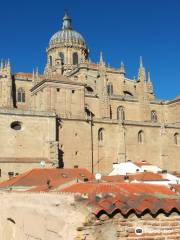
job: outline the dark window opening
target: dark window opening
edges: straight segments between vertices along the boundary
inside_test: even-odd
[[[156,111],[151,111],[151,121],[156,122],[157,122],[158,118],[157,120],[157,115]]]
[[[121,120],[121,121],[125,120],[125,115],[124,108],[121,106],[120,105],[117,109],[117,120]]]
[[[19,88],[17,92],[17,101],[20,102],[24,103],[25,101],[25,92],[23,88]]]
[[[113,95],[113,87],[112,83],[109,83],[107,86],[107,94],[110,95],[108,96]]]
[[[174,144],[178,145],[179,143],[179,135],[180,134],[176,133],[174,135]]]
[[[13,122],[12,122],[10,126],[13,130],[21,130],[22,126],[22,123],[17,121]]]
[[[104,129],[102,128],[100,128],[98,132],[98,141],[100,142],[104,141]]]
[[[78,63],[78,55],[76,51],[74,54],[73,52],[73,65],[77,65]]]
[[[144,133],[141,129],[138,133],[138,142],[139,144],[143,144],[144,142]]]
[[[60,60],[61,58],[61,63],[64,64],[64,53],[60,52],[59,54]]]

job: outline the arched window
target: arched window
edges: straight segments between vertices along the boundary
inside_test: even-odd
[[[49,56],[49,63],[51,67],[52,65],[52,56]]]
[[[61,52],[60,51],[59,56],[61,60],[61,63],[64,64],[64,54],[65,53]]]
[[[109,96],[112,95],[113,95],[113,87],[112,83],[109,83],[107,86],[107,92]]]
[[[158,118],[157,120],[157,115],[156,111],[152,110],[154,111],[151,111],[151,121],[156,122],[157,122]]]
[[[100,128],[98,132],[98,140],[99,142],[103,142],[104,140],[104,129],[102,128]]]
[[[144,133],[141,129],[138,133],[138,142],[139,144],[143,144],[144,142]]]
[[[25,102],[25,92],[23,88],[19,88],[17,92],[17,101],[20,102]]]
[[[179,145],[179,135],[180,134],[176,133],[174,135],[174,144]]]
[[[125,120],[125,115],[124,108],[121,106],[120,105],[117,109],[117,120],[121,120],[121,121]]]
[[[73,54],[73,65],[77,65],[78,63],[78,53],[76,52],[74,53]]]

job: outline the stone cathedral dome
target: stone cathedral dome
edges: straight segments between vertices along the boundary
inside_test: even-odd
[[[71,24],[71,18],[65,12],[65,15],[63,19],[63,23],[62,30],[59,31],[54,34],[51,38],[49,44],[50,46],[55,45],[61,45],[68,44],[66,45],[72,44],[84,46],[84,48],[86,48],[86,44],[84,39],[81,34],[76,31],[73,30]]]

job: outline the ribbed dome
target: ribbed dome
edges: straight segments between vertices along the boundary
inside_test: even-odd
[[[60,31],[59,31],[52,36],[50,40],[50,45],[53,44],[67,43],[70,42],[68,43],[72,42],[70,43],[80,44],[86,46],[85,41],[81,34],[73,30],[69,29],[64,29]]]
[[[73,30],[72,31],[71,22],[71,18],[65,12],[65,15],[63,19],[63,23],[62,30],[59,31],[52,36],[49,43],[51,45],[58,44],[71,43],[83,45],[85,48],[86,46],[86,44],[84,39],[81,34]]]

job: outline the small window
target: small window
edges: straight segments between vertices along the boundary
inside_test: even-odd
[[[151,111],[151,121],[153,122],[157,122],[158,118],[157,120],[157,115],[156,111],[152,110],[154,111]]]
[[[76,52],[74,53],[73,54],[73,65],[77,65],[78,63],[78,53]]]
[[[180,134],[176,133],[174,135],[174,144],[179,145],[179,135]]]
[[[110,95],[108,96],[113,95],[113,87],[112,83],[109,83],[107,86],[107,94]]]
[[[75,92],[75,90],[72,90],[73,95]]]
[[[22,123],[18,121],[14,121],[16,122],[12,122],[10,126],[13,130],[21,130],[22,126]]]
[[[117,109],[117,120],[121,120],[121,121],[125,120],[125,115],[124,108],[121,106],[120,105]]]
[[[139,144],[143,144],[144,142],[144,133],[141,129],[138,133],[138,142]]]
[[[60,90],[59,88],[56,89],[58,93]]]
[[[60,51],[59,56],[61,60],[61,63],[64,64],[64,54],[65,53],[61,52]]]
[[[100,128],[98,132],[98,140],[99,142],[103,142],[104,140],[104,129],[102,128]]]
[[[17,101],[23,103],[25,102],[25,92],[23,88],[19,88],[17,92]]]

